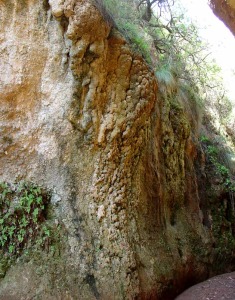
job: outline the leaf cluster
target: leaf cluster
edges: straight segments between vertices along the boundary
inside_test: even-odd
[[[210,139],[205,136],[202,136],[201,139],[202,145],[205,151],[206,156],[208,160],[213,166],[215,169],[217,174],[221,176],[222,180],[222,184],[225,190],[225,191],[233,193],[235,192],[235,184],[234,180],[225,160],[226,154],[223,149],[219,149]]]
[[[4,182],[0,184],[0,251],[9,255],[19,255],[26,246],[34,242],[39,235],[43,236],[44,242],[49,238],[50,232],[47,227],[42,225],[46,218],[47,207],[49,200],[49,196],[40,188],[31,183],[8,184]]]
[[[107,11],[114,20],[118,28],[123,34],[134,46],[135,50],[141,53],[149,64],[155,69],[155,73],[160,85],[160,90],[164,93],[172,93],[176,86],[181,89],[185,96],[195,102],[201,107],[204,104],[216,107],[223,118],[230,108],[227,101],[226,94],[220,74],[220,70],[211,56],[208,44],[200,38],[197,27],[183,15],[182,9],[175,9],[175,0],[103,0],[102,2]]]

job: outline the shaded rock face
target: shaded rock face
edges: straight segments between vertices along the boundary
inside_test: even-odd
[[[217,17],[219,17],[231,31],[235,36],[235,1],[233,0],[227,0],[229,1],[221,0],[211,0],[210,3],[210,5],[213,11]]]
[[[41,185],[52,193],[51,200],[56,217],[63,223],[66,233],[66,243],[62,262],[48,261],[45,253],[41,258],[41,266],[33,260],[18,261],[0,282],[0,294],[2,298],[11,296],[15,299],[29,299],[36,297],[43,299],[170,299],[186,286],[208,276],[211,261],[210,254],[212,240],[209,226],[204,226],[199,197],[197,173],[203,178],[203,168],[204,158],[195,140],[197,129],[191,108],[184,109],[157,95],[158,88],[154,75],[140,55],[134,53],[120,34],[107,23],[93,3],[86,0],[39,0],[1,0],[0,51],[1,55],[0,92],[0,125],[0,180],[8,182],[26,180]]]

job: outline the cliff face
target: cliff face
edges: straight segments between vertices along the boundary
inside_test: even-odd
[[[210,3],[210,5],[213,11],[217,17],[219,17],[231,31],[235,36],[235,1],[233,0],[227,0],[229,1],[221,0],[211,0]]]
[[[199,198],[198,185],[204,186],[204,156],[197,141],[197,124],[192,107],[185,108],[159,96],[156,79],[142,57],[134,53],[120,34],[107,23],[93,3],[86,0],[26,0],[1,0],[0,59],[1,124],[0,179],[6,182],[31,181],[51,192],[51,200],[54,222],[62,224],[64,235],[63,250],[56,256],[44,251],[18,260],[6,273],[0,282],[0,294],[2,298],[11,296],[15,299],[99,299],[166,299],[172,297],[189,284],[208,277],[214,257],[211,253],[213,242],[211,227],[206,222],[208,211],[203,194]]]

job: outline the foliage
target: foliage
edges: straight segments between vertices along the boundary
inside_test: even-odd
[[[212,267],[217,271],[231,264],[231,261],[234,257],[235,235],[235,218],[234,201],[235,183],[232,172],[229,168],[229,162],[226,158],[229,150],[221,145],[217,141],[206,136],[202,135],[200,138],[201,144],[206,156],[206,171],[208,182],[205,182],[206,186],[206,190],[204,202],[205,208],[207,205],[209,216],[211,216],[212,225],[211,227],[214,240],[212,253],[213,254],[217,263]],[[209,203],[205,203],[208,196]]]
[[[0,183],[0,251],[10,256],[14,255],[18,256],[24,249],[35,241],[39,234],[44,244],[50,236],[50,231],[48,227],[42,224],[46,218],[47,204],[48,206],[49,199],[48,195],[40,188],[32,184],[24,183],[14,184]]]
[[[144,37],[144,33],[139,31],[139,27],[137,25],[130,22],[127,22],[123,24],[123,31],[133,44],[136,50],[142,53],[148,63],[151,63],[150,52],[150,48],[148,43],[145,39]]]
[[[134,46],[135,50],[140,52],[151,66],[155,69],[155,73],[160,85],[160,91],[165,97],[167,92],[171,94],[177,86],[186,97],[197,104],[201,107],[204,103],[212,108],[216,108],[220,115],[221,119],[225,118],[231,109],[231,105],[226,95],[220,73],[220,69],[211,57],[208,44],[200,38],[197,27],[185,17],[183,11],[176,6],[174,0],[103,0],[102,2],[108,13],[115,21],[118,28],[124,35]]]
[[[218,154],[218,149],[213,145],[208,145],[207,149],[206,150],[207,154],[210,156],[210,160],[213,162],[217,161],[216,160],[216,158]]]
[[[176,88],[176,80],[172,72],[169,67],[168,67],[164,65],[162,67],[156,70],[155,74],[160,84],[160,88],[162,92],[162,93],[171,94]]]
[[[200,140],[202,143],[210,143],[210,139],[206,136],[205,135],[201,135]]]
[[[203,146],[207,157],[210,163],[212,164],[216,171],[217,175],[220,175],[222,179],[222,183],[225,190],[225,191],[234,193],[235,189],[235,183],[232,177],[232,175],[227,164],[228,164],[224,159],[224,158],[226,154],[224,152],[226,151],[223,149],[219,149],[209,138],[205,136],[201,136],[200,140],[201,140]]]
[[[234,251],[235,243],[233,228],[231,228],[231,224],[234,224],[234,219],[233,219],[229,222],[226,217],[227,213],[223,203],[220,203],[219,207],[217,208],[213,208],[212,212],[213,218],[213,234],[216,240],[215,249],[214,249],[217,262],[216,268],[220,269],[221,268],[220,264],[224,265],[230,261],[231,259],[231,255]]]
[[[102,3],[106,10],[106,19],[110,18],[113,19],[120,32],[129,40],[134,50],[142,54],[148,63],[151,63],[150,48],[149,39],[144,28],[140,26],[139,22],[140,18],[138,12],[132,7],[135,7],[133,0],[127,1],[107,0],[103,0]],[[97,3],[101,1],[96,0]]]
[[[63,241],[65,236],[65,232],[59,222],[54,223],[50,203],[50,194],[41,188],[32,183],[22,183],[22,182],[15,184],[2,182],[0,185],[0,278],[4,277],[7,270],[16,260],[34,261],[37,256],[40,264],[42,259],[50,264],[50,260],[53,256],[53,263],[56,256],[60,257],[62,248],[65,247]]]

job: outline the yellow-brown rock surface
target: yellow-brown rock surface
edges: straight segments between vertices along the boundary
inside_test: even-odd
[[[139,54],[135,54],[119,33],[106,22],[93,3],[87,0],[0,0],[0,142],[0,180],[9,182],[23,180],[32,181],[51,191],[54,210],[57,217],[63,224],[68,235],[63,268],[55,262],[46,264],[47,260],[41,259],[41,266],[31,261],[18,261],[0,282],[0,299],[7,299],[56,299],[168,299],[190,283],[207,276],[208,253],[202,249],[211,243],[210,228],[203,225],[195,166],[203,164],[203,158],[197,148],[190,112],[158,97],[158,86],[153,73]]]
[[[225,24],[231,31],[235,36],[235,1],[233,0],[211,0],[210,3],[211,7],[213,11]]]

